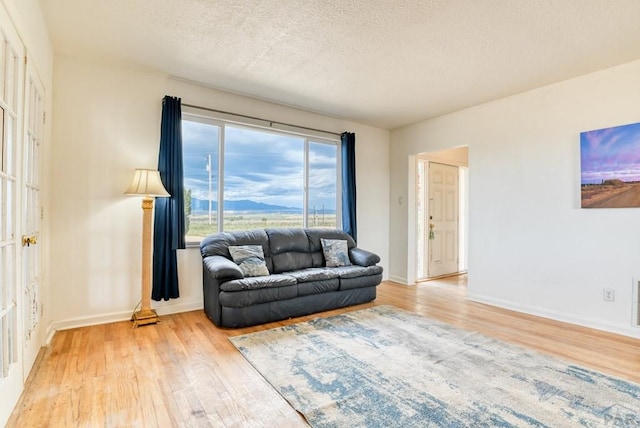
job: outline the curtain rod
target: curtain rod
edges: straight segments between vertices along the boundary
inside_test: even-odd
[[[275,124],[287,126],[306,130],[324,133],[333,135],[337,136],[341,136],[341,134],[336,132],[328,131],[320,129],[308,127],[287,123],[276,121],[266,119],[253,116],[246,115],[210,108],[183,103],[182,106],[189,107],[212,112],[231,115],[248,119],[257,120],[267,122],[271,125]]]

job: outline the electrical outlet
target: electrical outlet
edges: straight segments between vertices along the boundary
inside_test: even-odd
[[[615,289],[605,288],[603,290],[603,300],[609,302],[614,302],[615,300]]]

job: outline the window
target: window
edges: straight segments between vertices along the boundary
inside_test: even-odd
[[[311,141],[309,144],[309,158],[308,177],[309,181],[308,190],[308,207],[309,211],[307,227],[329,228],[333,228],[337,227],[336,215],[337,181],[338,170],[337,166],[338,152],[338,144],[330,145]]]
[[[339,208],[339,153],[337,141],[216,120],[183,113],[183,148],[185,205],[187,224],[187,242],[196,242],[206,235],[220,231],[242,230],[269,227],[301,227],[338,228]]]
[[[189,120],[182,120],[183,145],[184,191],[186,237],[187,241],[199,241],[200,238],[218,230],[218,178],[219,152],[221,133],[221,127],[201,121]]]

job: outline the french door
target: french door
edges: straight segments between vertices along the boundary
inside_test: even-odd
[[[44,88],[34,68],[27,62],[25,88],[24,128],[22,169],[22,202],[21,206],[22,228],[22,285],[23,309],[22,313],[23,323],[22,327],[24,340],[23,347],[23,363],[25,380],[35,360],[43,342],[43,331],[40,321],[42,316],[41,291],[40,285],[41,275],[41,247],[38,243],[40,236],[41,207],[40,202],[40,151],[44,130]]]
[[[40,153],[44,132],[44,87],[35,70],[27,60],[24,47],[4,8],[0,5],[0,398],[0,427],[6,422],[23,388],[24,382],[43,343],[42,312],[40,281],[41,254],[39,245],[41,212],[40,203]]]
[[[22,368],[21,302],[20,271],[21,244],[19,210],[21,198],[20,186],[21,180],[21,166],[19,160],[22,156],[22,144],[21,137],[23,106],[24,48],[9,18],[3,8],[0,8],[0,205],[0,397],[0,423],[6,420],[22,390],[24,375]]]

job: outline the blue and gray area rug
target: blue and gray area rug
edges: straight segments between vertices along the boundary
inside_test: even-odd
[[[314,427],[562,427],[640,426],[640,385],[572,365],[527,349],[464,330],[389,306],[380,306],[230,338],[231,342],[278,392]]]

